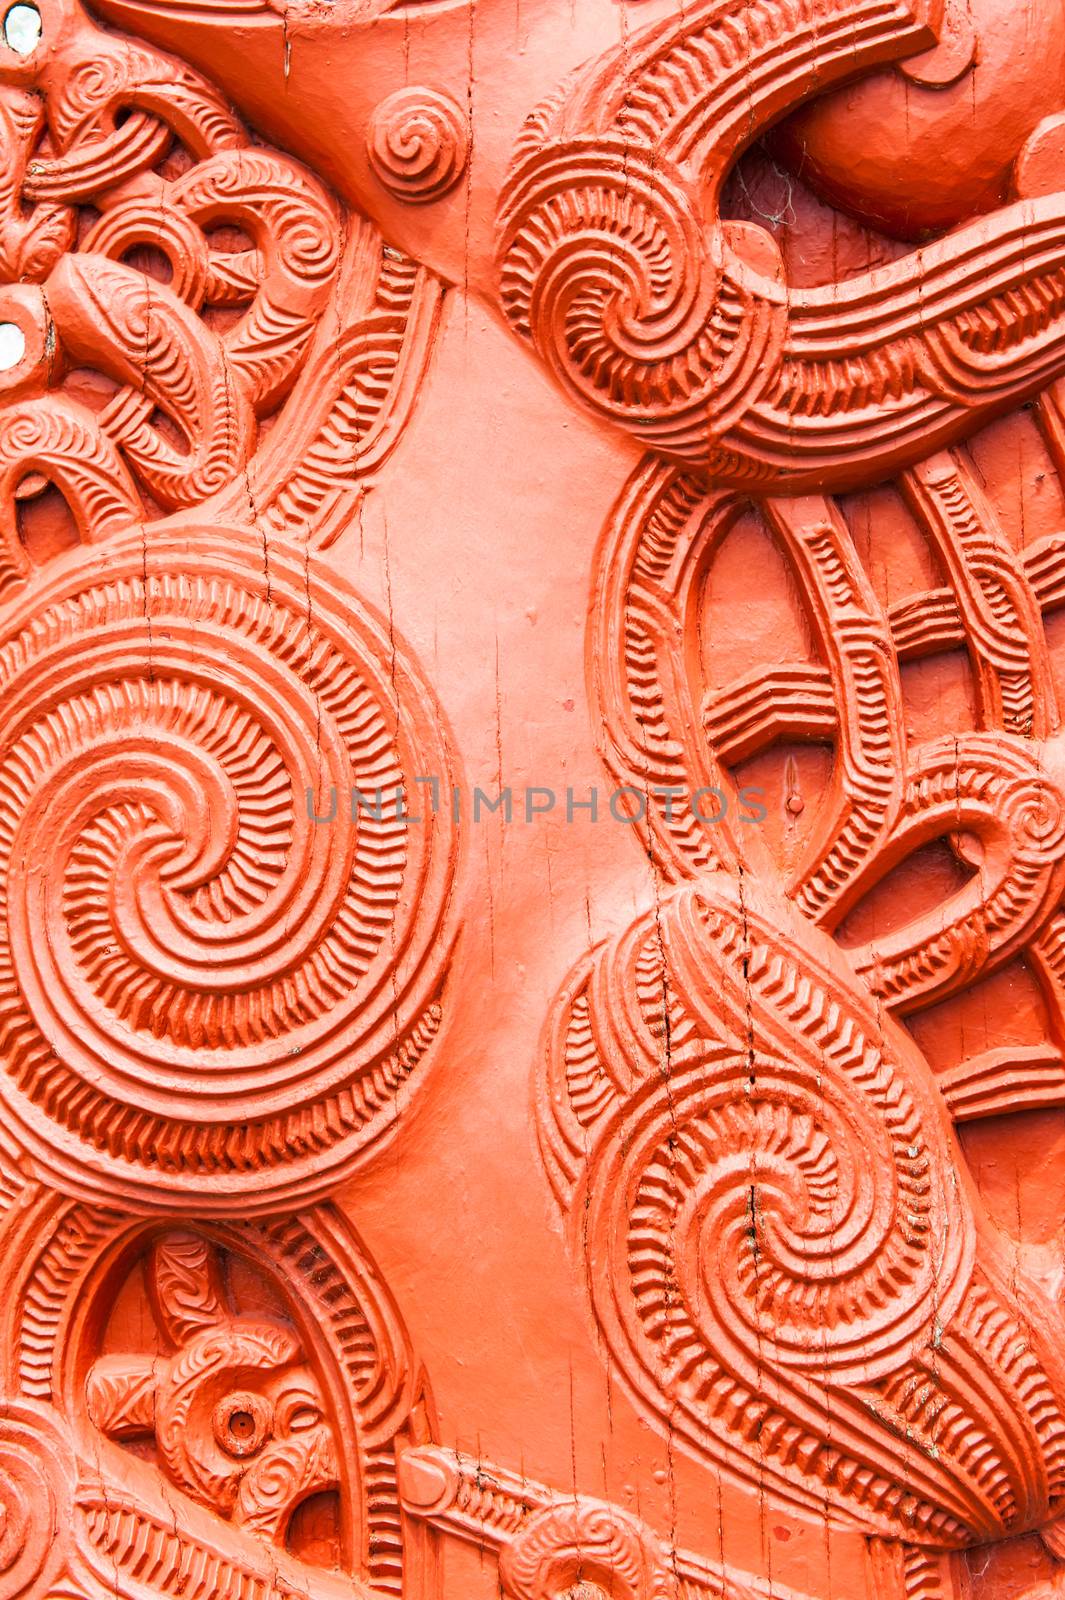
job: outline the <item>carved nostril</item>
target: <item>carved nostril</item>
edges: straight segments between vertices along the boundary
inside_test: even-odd
[[[36,6],[20,1],[11,7],[4,16],[3,30],[4,40],[8,47],[20,56],[28,56],[35,50],[42,36],[43,27],[41,15]]]
[[[2,322],[0,326],[0,371],[10,371],[22,361],[26,350],[26,339],[22,328],[12,322]]]

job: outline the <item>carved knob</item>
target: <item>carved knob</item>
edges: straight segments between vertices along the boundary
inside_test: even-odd
[[[430,203],[442,197],[457,184],[466,166],[469,148],[469,128],[465,113],[453,99],[430,88],[417,86],[397,91],[380,103],[373,115],[368,135],[368,150],[371,167],[381,184],[398,198],[414,204]]]

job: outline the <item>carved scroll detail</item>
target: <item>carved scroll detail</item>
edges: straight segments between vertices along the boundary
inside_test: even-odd
[[[923,7],[804,3],[739,7],[711,0],[629,36],[531,116],[519,141],[499,217],[502,308],[571,395],[649,448],[618,498],[597,554],[588,654],[590,694],[610,775],[648,799],[637,828],[656,877],[653,907],[573,968],[549,1020],[538,1097],[541,1154],[612,1363],[642,1410],[708,1467],[868,1538],[878,1595],[955,1595],[954,1552],[1058,1524],[1065,1485],[1065,1387],[1058,1307],[1016,1273],[967,1171],[951,1122],[1065,1103],[1061,902],[1065,886],[1065,748],[1045,618],[1060,608],[1060,539],[1012,537],[964,439],[1032,394],[1046,451],[1060,476],[1061,198],[1017,174],[1021,199],[887,264],[813,287],[791,283],[774,230],[721,215],[726,175],[743,149],[812,87],[915,52],[945,20]],[[980,1050],[936,1070],[907,1028],[1005,970],[1035,979],[1047,1038]],[[888,596],[857,529],[890,499],[932,579],[921,593]],[[916,733],[911,668],[949,650],[965,662],[972,720]],[[772,830],[745,825],[743,773],[779,780]],[[732,565],[723,589],[765,642],[739,660],[746,639],[713,588],[730,550],[745,550],[745,588]],[[907,870],[935,850],[947,888],[909,903]],[[781,568],[772,599],[761,599],[757,559]],[[794,771],[820,775],[811,820]],[[689,800],[710,793],[721,805],[712,827]]]
[[[718,208],[724,178],[738,154],[803,94],[932,45],[942,15],[934,5],[856,0],[806,0],[794,5],[705,0],[641,32],[582,76],[573,91],[530,117],[501,205],[499,259],[502,304],[516,332],[532,342],[561,383],[587,406],[673,460],[707,471],[715,484],[749,485],[761,491],[838,488],[888,474],[968,432],[984,418],[1042,389],[1062,373],[1065,323],[1065,257],[1060,195],[1037,197],[1007,209],[886,268],[818,289],[787,284],[775,237],[765,228],[721,219]]]
[[[447,772],[447,756],[429,700],[379,624],[305,558],[243,537],[196,528],[182,534],[111,546],[106,577],[77,559],[34,594],[33,614],[9,616],[0,653],[6,721],[2,851],[8,867],[0,961],[7,1103],[36,1159],[66,1182],[91,1190],[172,1199],[184,1194],[213,1209],[275,1206],[281,1196],[316,1193],[391,1120],[396,1098],[439,1026],[451,844],[445,815],[411,828],[396,813],[416,774]],[[20,863],[49,860],[45,878]]]
[[[435,339],[442,289],[302,165],[249,133],[212,84],[178,59],[94,24],[75,0],[42,6],[44,37],[22,57],[5,42],[0,107],[0,317],[16,359],[0,374],[0,1326],[0,1596],[100,1600],[107,1596],[354,1600],[437,1591],[434,1552],[408,1548],[398,1495],[399,1455],[433,1439],[432,1399],[380,1274],[328,1194],[393,1131],[444,1021],[453,937],[454,822],[443,808],[410,825],[417,775],[449,785],[453,763],[441,712],[396,630],[334,576],[319,552],[341,535],[402,433]]]

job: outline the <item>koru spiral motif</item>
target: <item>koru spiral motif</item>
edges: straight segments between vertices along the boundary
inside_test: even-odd
[[[35,589],[30,619],[14,607],[0,674],[5,723],[3,852],[8,863],[0,948],[6,1103],[26,1148],[69,1186],[171,1203],[180,1196],[208,1211],[275,1207],[280,1199],[315,1197],[395,1116],[395,1099],[436,1035],[443,1005],[440,935],[449,884],[450,836],[444,814],[414,828],[397,815],[395,795],[414,794],[415,774],[447,772],[447,753],[431,702],[377,620],[299,555],[275,546],[264,566],[261,540],[239,531],[186,527],[180,532],[113,542],[103,569],[64,557]]]
[[[41,0],[38,38],[7,31],[0,47],[0,692],[0,1123],[0,1249],[5,1285],[0,1343],[0,1597],[197,1594],[205,1599],[402,1595],[410,1566],[398,1492],[399,1453],[432,1442],[433,1403],[380,1274],[327,1194],[389,1135],[431,1056],[447,1010],[456,839],[447,807],[412,823],[422,774],[447,787],[453,760],[441,713],[397,631],[333,575],[321,552],[346,527],[399,437],[434,341],[442,289],[296,161],[252,136],[210,82],[175,58],[95,24],[75,0]],[[433,1591],[432,1557],[421,1555],[418,1594]],[[116,1313],[143,1333],[109,1336]]]
[[[590,613],[589,691],[610,776],[648,798],[638,829],[659,883],[653,910],[574,969],[551,1015],[538,1087],[540,1150],[612,1362],[641,1408],[697,1458],[769,1496],[867,1536],[890,1595],[955,1596],[949,1553],[1038,1529],[1055,1551],[1065,1495],[1065,1377],[1059,1307],[1012,1272],[1010,1254],[969,1177],[953,1123],[1065,1102],[1065,741],[1045,620],[1063,604],[1060,534],[1015,547],[964,441],[1026,398],[1046,469],[1062,476],[1063,203],[1050,178],[1061,119],[1014,152],[1013,201],[914,251],[864,222],[881,264],[833,282],[792,281],[785,209],[771,221],[729,171],[811,77],[819,84],[941,45],[965,63],[956,8],[827,0],[745,4],[708,0],[630,34],[622,48],[579,73],[527,121],[500,206],[499,285],[503,310],[569,395],[647,446],[602,536]],[[922,1051],[920,1022],[1018,962],[1040,998],[1046,1038],[934,1064]],[[876,490],[889,537],[911,539],[933,581],[912,595],[886,597],[862,491]],[[914,706],[909,669],[942,651],[960,651],[967,677],[960,722]],[[743,640],[714,585],[729,564],[764,562],[764,635]],[[787,799],[783,822],[753,828],[735,800],[752,775]],[[939,895],[912,895],[906,866],[937,850]],[[801,187],[802,165],[783,173],[762,149],[746,157],[749,176]],[[712,828],[687,801],[702,793],[722,802]]]
[[[184,1196],[215,1210],[314,1195],[394,1118],[395,1102],[436,1034],[441,1016],[452,842],[446,814],[408,828],[418,774],[447,779],[450,758],[439,714],[392,632],[331,579],[306,546],[328,541],[366,488],[402,422],[405,367],[425,360],[438,292],[291,158],[252,142],[210,84],[175,60],[98,28],[72,3],[43,12],[44,36],[3,88],[21,180],[10,192],[0,313],[23,337],[24,355],[5,371],[0,435],[7,509],[3,537],[7,807],[4,847],[4,1096],[26,1150],[73,1187],[147,1202]],[[23,873],[24,850],[43,851],[49,884]],[[271,417],[286,437],[283,450],[259,436]],[[51,515],[60,493],[69,516]]]
[[[1060,194],[1035,195],[874,273],[813,289],[790,285],[772,232],[720,214],[721,189],[739,153],[805,94],[934,44],[944,13],[938,0],[707,0],[634,35],[529,119],[501,205],[500,289],[506,315],[576,397],[653,449],[711,472],[714,481],[774,490],[868,483],[973,429],[986,414],[1032,395],[1060,373],[1065,332],[1065,218]]]

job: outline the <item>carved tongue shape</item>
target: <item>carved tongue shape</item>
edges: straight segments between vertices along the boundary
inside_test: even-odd
[[[818,99],[789,119],[773,138],[774,150],[795,173],[834,205],[889,233],[914,240],[953,226],[1006,200],[1013,160],[1040,119],[1059,110],[1065,81],[1065,17],[1055,0],[1031,0],[1024,4],[1006,4],[1001,0],[969,0],[963,7],[949,0],[943,41],[936,50],[870,75]]]

